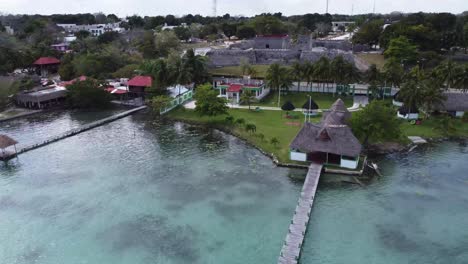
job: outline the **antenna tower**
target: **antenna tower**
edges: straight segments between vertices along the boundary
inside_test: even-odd
[[[217,0],[213,0],[213,8],[212,6],[213,10],[213,17],[217,17]]]

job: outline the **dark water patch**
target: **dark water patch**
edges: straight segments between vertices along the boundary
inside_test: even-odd
[[[400,191],[394,193],[393,197],[406,203],[411,203],[415,202],[420,203],[422,202],[427,203],[433,203],[439,201],[437,197],[427,194],[420,192],[416,192],[412,193]]]
[[[248,204],[243,204],[237,205],[229,204],[217,201],[211,201],[210,204],[214,209],[216,213],[226,219],[231,221],[235,221],[244,217],[248,215],[251,216],[260,212],[261,211],[261,207],[260,205]]]
[[[287,207],[283,207],[279,209],[278,210],[279,214],[285,216],[289,216],[290,214],[291,218],[294,212],[294,209],[292,208]]]
[[[21,254],[16,258],[17,260],[18,261],[14,263],[23,263],[25,264],[38,263],[45,253],[45,249],[41,247],[36,247],[32,248],[28,248]]]
[[[226,243],[227,242],[218,240],[219,241],[214,241],[213,243],[208,245],[206,249],[207,249],[208,252],[212,254],[213,252],[221,250],[225,245]]]
[[[134,248],[139,248],[144,250],[154,256],[163,256],[177,260],[177,263],[197,263],[200,257],[198,249],[194,246],[198,239],[198,233],[190,226],[171,226],[169,218],[163,216],[147,215],[143,215],[132,220],[126,221],[113,226],[99,235],[97,237],[112,245],[112,249],[115,254],[118,254]]]
[[[384,246],[386,248],[400,252],[406,253],[415,252],[421,250],[421,246],[416,242],[410,239],[406,234],[402,232],[400,228],[396,228],[394,227],[381,224],[376,224],[377,234],[380,241]]]

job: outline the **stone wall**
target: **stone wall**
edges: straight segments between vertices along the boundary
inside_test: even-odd
[[[209,58],[209,65],[217,67],[228,66],[233,66],[240,65],[241,61],[245,59],[251,64],[256,64],[255,50],[242,50],[226,49],[221,50],[213,50],[207,53],[207,57]]]
[[[275,50],[271,49],[263,49],[261,50],[255,50],[256,63],[259,64],[271,64],[276,63],[285,64],[289,64],[300,59],[300,52],[288,49],[279,49]]]

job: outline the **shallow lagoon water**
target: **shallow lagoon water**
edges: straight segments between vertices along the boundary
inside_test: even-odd
[[[103,264],[158,263],[275,263],[303,183],[290,179],[302,176],[305,172],[274,167],[269,159],[237,139],[222,133],[179,123],[149,122],[143,114],[138,114],[24,154],[6,166],[0,164],[0,263],[99,263]],[[320,184],[302,257],[302,263],[468,263],[468,148],[454,143],[445,143],[436,146],[420,149],[410,154],[390,155],[380,162],[384,176],[364,188],[327,181],[334,176],[327,176]],[[54,127],[54,122],[75,124],[72,114],[43,121],[48,130]],[[29,131],[26,124],[16,126],[16,137],[27,138]],[[38,121],[34,131],[41,131]]]

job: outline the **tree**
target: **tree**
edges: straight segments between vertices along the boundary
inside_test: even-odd
[[[247,39],[255,37],[256,33],[255,29],[252,26],[248,25],[242,25],[238,27],[237,30],[236,36],[240,39]]]
[[[74,78],[76,76],[74,67],[72,62],[73,60],[73,55],[71,54],[66,54],[61,61],[60,68],[59,66],[58,72],[60,76],[61,80],[70,80]]]
[[[236,34],[237,30],[237,25],[232,23],[223,23],[221,27],[221,28],[223,32],[226,36],[226,37],[230,38]]]
[[[241,126],[244,124],[245,124],[245,119],[243,118],[239,118],[235,120],[235,124]]]
[[[158,91],[162,91],[170,85],[169,74],[169,70],[165,59],[158,59],[156,60],[146,61],[140,66],[140,70],[142,74],[146,75],[150,75],[152,76],[154,81],[153,84],[156,90]]]
[[[430,79],[426,79],[421,83],[422,85],[422,105],[425,110],[426,116],[427,118],[431,112],[432,113],[437,107],[444,105],[442,104],[447,100],[446,96],[443,93],[443,92],[439,83]]]
[[[388,60],[387,60],[384,66],[384,78],[386,82],[395,87],[399,87],[403,80],[404,70],[402,65],[396,59],[392,58]]]
[[[172,49],[176,50],[179,49],[180,45],[180,41],[177,37],[175,33],[172,31],[163,31],[161,32],[156,34],[155,39],[155,50],[159,56],[164,56],[164,57],[168,55]]]
[[[279,145],[280,141],[279,142],[278,138],[274,137],[270,140],[270,144],[271,144],[276,147]]]
[[[243,57],[243,58],[240,59],[240,68],[243,76],[245,76],[247,72],[251,66],[248,59]]]
[[[159,115],[162,109],[167,106],[167,105],[172,99],[172,98],[166,95],[159,95],[161,96],[156,96],[151,99],[150,103],[151,109],[152,107],[153,112]]]
[[[325,83],[329,80],[330,74],[330,62],[328,58],[323,56],[323,57],[320,58],[315,65],[314,75],[323,83],[323,88],[325,91]]]
[[[297,82],[297,86],[298,92],[300,89],[300,83],[304,75],[304,70],[303,72],[304,67],[303,66],[300,62],[297,61],[293,63],[291,67],[291,72],[293,76],[293,79]]]
[[[76,31],[75,35],[77,38],[77,39],[81,40],[86,38],[90,36],[91,35],[89,31],[83,30],[81,30],[77,32]]]
[[[136,28],[142,28],[145,24],[145,22],[143,18],[137,15],[132,15],[134,16],[127,17],[128,21],[128,23],[129,27],[133,29]]]
[[[277,90],[279,94],[278,99],[278,107],[280,106],[281,98],[281,90],[288,90],[292,83],[291,75],[288,69],[279,65],[279,64],[276,63],[271,65],[270,66],[267,71],[266,78],[266,83],[268,87],[274,90]]]
[[[174,32],[179,39],[187,42],[191,38],[191,34],[190,30],[187,27],[179,26],[175,28],[174,27]]]
[[[251,103],[255,101],[255,94],[250,90],[244,90],[241,95],[240,100],[244,103],[248,104],[249,110],[251,109]]]
[[[225,98],[218,97],[218,93],[213,89],[210,84],[206,84],[198,87],[195,96],[196,104],[195,111],[202,116],[206,115],[210,116],[214,116],[223,114],[227,114],[228,109],[227,102]]]
[[[109,32],[104,32],[104,33],[98,36],[98,43],[103,44],[107,44],[114,41],[118,39],[120,35],[119,34],[118,32],[112,31],[107,31]]]
[[[455,80],[456,71],[458,71],[458,65],[451,60],[447,60],[434,69],[435,74],[439,79],[441,83],[447,85],[448,90],[449,89],[455,85],[456,78]]]
[[[307,83],[307,87],[308,87],[312,88],[313,84],[313,81],[315,77],[315,66],[309,61],[308,61],[304,63],[303,68],[303,77],[306,79]]]
[[[193,49],[189,49],[185,54],[182,59],[182,61],[184,65],[187,69],[191,77],[191,81],[197,85],[200,84],[204,83],[209,81],[210,77],[208,71],[206,58],[200,55],[195,55],[194,51]]]
[[[411,63],[415,62],[418,53],[417,48],[417,46],[412,44],[406,37],[402,36],[400,36],[400,37],[392,39],[390,42],[388,49],[384,52],[385,57],[388,58],[394,59],[403,63]]]
[[[468,65],[464,64],[466,65],[460,67],[460,70],[456,73],[455,78],[455,87],[462,90],[464,92],[468,91]]]
[[[252,123],[249,123],[245,125],[245,130],[250,133],[252,134],[256,132],[256,125]]]
[[[74,108],[80,108],[84,109],[95,108],[104,108],[110,106],[111,95],[100,87],[98,82],[94,80],[88,79],[84,81],[77,81],[67,87],[68,92],[67,95],[67,100],[70,106]]]
[[[376,84],[381,82],[381,74],[379,70],[375,64],[372,64],[366,72],[365,74],[365,78],[368,83],[374,83]]]
[[[384,21],[379,19],[380,20],[371,20],[370,22],[366,23],[360,27],[360,28],[353,37],[352,42],[358,44],[367,44],[372,47],[378,44],[380,35],[383,29],[383,27]]]
[[[400,126],[400,122],[396,116],[395,111],[392,107],[389,107],[382,101],[373,100],[363,110],[353,113],[352,117],[350,121],[351,127],[355,135],[366,145],[370,142],[378,142],[382,141],[395,140],[399,138],[401,134]]]
[[[128,64],[119,69],[115,72],[112,74],[114,78],[131,78],[135,75],[137,71],[140,67],[140,65],[136,64]]]
[[[399,98],[403,101],[404,105],[411,109],[417,108],[415,110],[423,106],[424,100],[423,101],[424,89],[423,82],[425,78],[424,74],[419,67],[414,67],[409,73],[399,92]]]

